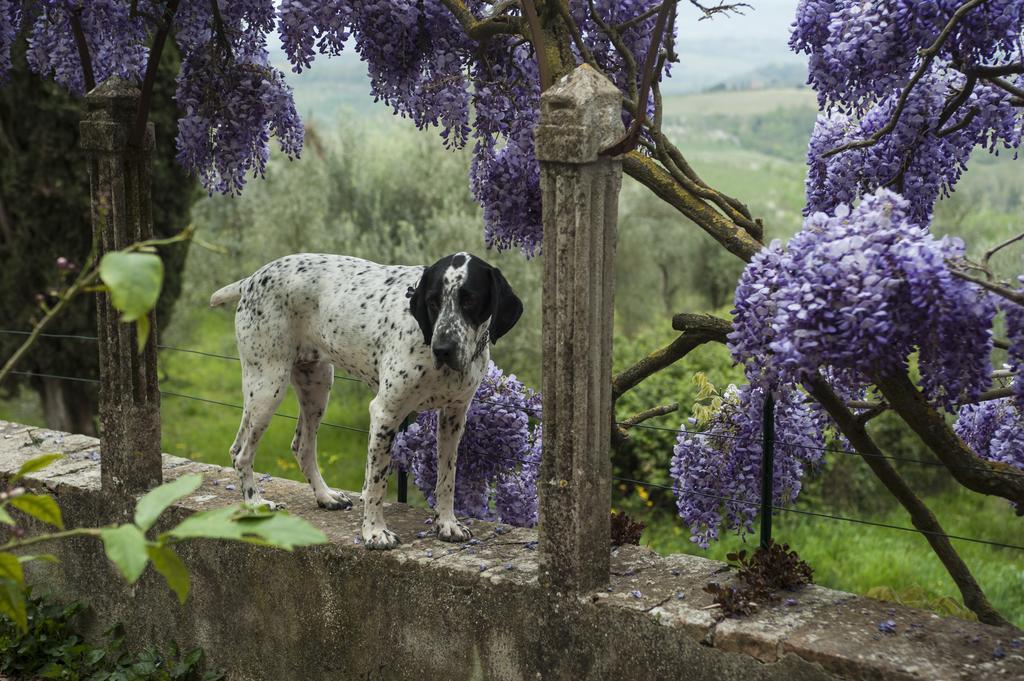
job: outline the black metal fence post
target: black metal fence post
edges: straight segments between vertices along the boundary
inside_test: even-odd
[[[398,468],[397,479],[397,485],[396,496],[399,503],[408,503],[408,473],[404,466]],[[401,431],[405,431],[410,423],[410,419],[407,415],[401,426]]]
[[[772,529],[772,517],[774,469],[775,411],[775,401],[772,393],[768,392],[765,398],[763,412],[763,428],[762,441],[763,451],[762,480],[760,520],[760,545],[766,549],[771,539]]]

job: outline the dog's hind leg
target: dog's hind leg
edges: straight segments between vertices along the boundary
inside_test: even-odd
[[[292,450],[302,472],[313,489],[319,507],[331,510],[346,509],[352,507],[352,501],[343,492],[330,489],[325,482],[317,463],[317,431],[325,412],[334,378],[333,366],[327,362],[299,362],[292,366],[291,379],[300,403],[300,415],[292,445]]]
[[[253,475],[253,463],[257,446],[285,395],[290,366],[276,362],[262,362],[257,369],[243,360],[242,381],[244,396],[244,411],[238,434],[231,449],[232,461],[239,478],[243,500],[248,504],[268,506],[272,510],[281,506],[263,499]]]

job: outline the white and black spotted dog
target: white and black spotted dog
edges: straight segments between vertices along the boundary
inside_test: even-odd
[[[370,431],[362,499],[364,503],[362,534],[366,548],[387,550],[399,544],[398,536],[387,528],[382,511],[393,439],[404,417],[417,410],[439,409],[435,530],[444,541],[467,541],[472,532],[455,518],[453,507],[457,448],[464,429],[467,410],[489,362],[489,342],[495,342],[513,327],[524,309],[500,270],[465,252],[447,256],[431,266],[385,266],[357,258],[336,255],[302,254],[284,257],[267,264],[252,275],[216,291],[211,298],[211,306],[237,302],[235,328],[242,369],[244,408],[239,430],[230,450],[245,502],[277,507],[262,497],[252,475],[256,447],[292,381],[301,409],[291,448],[320,506],[329,509],[348,509],[353,503],[344,493],[328,488],[317,466],[316,435],[328,401],[336,367],[360,379],[378,392],[370,404]]]

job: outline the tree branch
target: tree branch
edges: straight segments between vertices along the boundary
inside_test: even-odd
[[[619,428],[625,430],[645,421],[660,416],[677,411],[679,407],[678,403],[673,402],[668,404],[653,407],[638,413],[619,422]]]
[[[219,6],[219,0],[209,0],[211,7],[211,11],[213,19],[214,27],[219,43],[229,59],[233,61],[234,58],[230,40],[228,39],[223,20]]]
[[[969,274],[966,270],[961,267],[951,265],[949,269],[952,275],[965,280],[975,283],[988,290],[1019,305],[1024,306],[1024,292],[1013,288],[1005,283],[999,282]]]
[[[504,15],[498,15],[483,19],[478,19],[468,8],[462,0],[441,0],[442,4],[448,9],[462,26],[468,36],[474,40],[481,41],[499,35],[522,35],[522,28],[521,23],[517,18]]]
[[[993,85],[1000,88],[1014,96],[1015,98],[1024,100],[1024,89],[1016,86],[1002,78],[996,77],[988,77],[984,79]]]
[[[702,16],[698,20],[712,19],[716,14],[732,12],[739,15],[744,15],[743,9],[752,9],[752,6],[744,2],[728,4],[721,0],[714,6],[705,6],[697,0],[689,0],[690,4],[702,12]]]
[[[81,18],[82,8],[75,8],[70,13],[70,23],[80,62],[83,72],[83,80],[86,93],[92,91],[96,86],[92,62],[85,34],[81,22]]]
[[[605,73],[598,65],[595,58],[583,40],[580,30],[573,18],[569,9],[568,4],[558,1],[556,4],[562,19],[569,28],[574,43],[585,61],[599,72],[603,74]]]
[[[700,345],[713,341],[724,343],[731,326],[728,322],[708,315],[680,314],[673,317],[673,328],[684,332],[671,343],[651,353],[630,367],[614,375],[612,379],[612,401],[613,405],[624,393],[633,388],[649,376],[672,364]]]
[[[645,123],[648,100],[650,96],[651,86],[655,79],[655,72],[660,72],[664,64],[664,57],[658,58],[663,35],[669,16],[675,9],[675,0],[666,0],[662,4],[655,25],[651,41],[645,58],[640,89],[636,105],[636,111],[629,129],[623,138],[608,148],[601,151],[601,155],[612,156],[617,156],[636,148],[640,133]]]
[[[738,226],[703,200],[679,184],[671,174],[652,159],[643,155],[636,151],[631,151],[622,157],[624,171],[630,176],[645,186],[704,230],[729,251],[744,261],[748,261],[757,253],[764,246],[745,230]]]
[[[149,54],[137,110],[135,124],[128,142],[129,147],[139,148],[142,144],[145,134],[151,103],[153,90],[163,49],[170,30],[173,18],[179,4],[179,0],[169,0],[165,9],[161,24],[155,35]]]
[[[519,0],[526,17],[531,40],[533,44],[538,66],[541,92],[546,90],[554,83],[546,56],[544,35],[537,12],[534,0]]]
[[[806,386],[814,398],[825,408],[839,428],[886,488],[901,504],[910,516],[913,526],[921,532],[958,587],[965,605],[978,615],[979,621],[998,626],[1011,626],[990,603],[971,573],[968,567],[956,552],[938,520],[927,506],[911,489],[895,469],[884,459],[884,455],[866,431],[865,426],[850,412],[824,379],[817,377]]]
[[[979,457],[958,437],[942,414],[931,407],[923,395],[904,372],[903,374],[876,378],[875,383],[890,406],[914,431],[923,443],[929,447],[960,484],[972,490],[983,494],[1002,497],[1016,503],[1018,515],[1024,515],[1024,477],[1019,475],[1019,470],[1007,464],[987,461]]]

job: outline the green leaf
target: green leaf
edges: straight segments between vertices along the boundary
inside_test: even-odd
[[[19,586],[24,587],[24,575],[19,559],[15,554],[7,552],[0,552],[0,579],[3,579],[15,581]]]
[[[183,604],[186,600],[189,592],[190,582],[188,570],[175,551],[170,546],[152,545],[147,546],[147,551],[155,569],[164,577],[168,585],[178,596],[179,602]]]
[[[61,512],[55,500],[50,495],[24,494],[10,499],[10,503],[19,510],[43,522],[63,530],[64,528]]]
[[[123,321],[137,323],[137,337],[140,351],[145,344],[149,329],[149,324],[146,316],[155,305],[159,296],[164,276],[163,263],[157,255],[145,253],[114,251],[103,256],[99,268],[99,275],[108,288],[112,305],[121,312]]]
[[[28,625],[24,592],[17,582],[9,579],[0,579],[0,612],[12,620],[22,632],[28,632]]]
[[[144,535],[140,529],[134,525],[127,524],[114,528],[105,528],[101,530],[101,536],[107,556],[119,569],[129,584],[133,583],[141,576],[148,562],[147,543]]]
[[[202,476],[198,474],[188,474],[168,483],[162,485],[152,490],[142,497],[137,504],[134,517],[136,525],[144,531],[150,529],[160,515],[172,504],[179,499],[190,494],[202,484]]]
[[[290,550],[295,547],[326,543],[327,539],[323,532],[313,526],[307,520],[279,511],[270,516],[248,517],[240,518],[237,522],[242,526],[245,533],[243,540],[251,542],[273,546]]]
[[[324,543],[328,540],[323,533],[304,520],[281,511],[270,514],[252,514],[235,506],[195,513],[167,533],[179,539],[202,538],[233,539],[290,550],[295,547]]]
[[[12,483],[29,474],[42,469],[62,458],[64,454],[58,453],[51,453],[35,457],[23,463],[11,478]]]
[[[8,525],[16,525],[15,521],[11,515],[6,511],[7,510],[0,505],[0,523]]]
[[[54,662],[49,662],[41,669],[36,673],[40,678],[49,679],[61,679],[66,671],[64,667]]]
[[[201,538],[228,539],[242,539],[242,528],[232,520],[239,512],[238,506],[229,506],[195,513],[170,530],[167,534],[180,539]]]
[[[137,353],[141,354],[144,350],[149,333],[150,327],[148,316],[143,315],[136,319],[136,337]]]
[[[145,253],[127,253],[115,250],[104,255],[100,263],[99,272],[101,278],[108,287],[113,306],[121,312],[123,321],[134,321],[147,314],[154,306],[159,296],[163,278],[163,263],[157,255]]]
[[[58,563],[59,561],[55,555],[49,554],[24,554],[16,556],[20,563],[25,563],[37,560],[41,560],[52,563]]]

